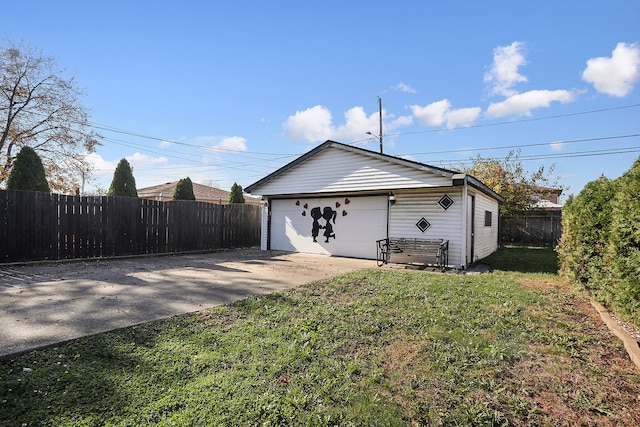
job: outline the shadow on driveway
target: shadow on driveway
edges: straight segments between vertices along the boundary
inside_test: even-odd
[[[294,287],[310,281],[323,279],[351,271],[375,266],[376,261],[249,249],[207,254],[118,259],[22,266],[0,266],[0,358],[81,337],[237,301],[251,294],[265,294]]]

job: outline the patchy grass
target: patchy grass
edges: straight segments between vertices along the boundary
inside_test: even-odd
[[[480,261],[481,263],[490,265],[492,269],[496,270],[527,273],[543,273],[558,274],[557,254],[553,249],[545,248],[534,248],[510,247],[508,248],[501,248],[496,252]]]
[[[584,297],[568,288],[553,274],[498,272],[472,276],[372,269],[311,283],[291,291],[250,297],[235,304],[102,334],[0,363],[0,425],[92,426],[185,425],[354,425],[358,426],[451,425],[637,425],[640,421],[640,376],[621,346],[602,325]]]

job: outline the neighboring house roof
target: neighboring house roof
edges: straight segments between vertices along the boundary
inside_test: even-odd
[[[224,202],[228,202],[230,192],[224,190],[192,182],[194,195],[198,201],[218,202],[221,200]],[[138,189],[138,196],[141,198],[157,198],[162,197],[163,199],[172,198],[178,181],[175,181],[149,187]]]
[[[230,192],[206,185],[196,183],[192,183],[193,187],[193,191],[197,201],[224,204],[228,203]],[[172,200],[177,182],[176,181],[138,189],[138,197],[147,199],[158,200]],[[245,203],[258,204],[260,199],[249,196],[245,196]]]
[[[555,210],[562,209],[563,205],[558,204],[548,200],[540,200],[533,204],[533,209]]]
[[[418,162],[380,153],[365,149],[341,143],[335,141],[327,140],[327,141],[289,163],[258,181],[246,187],[245,191],[249,192],[253,192],[260,187],[277,178],[321,152],[330,148],[335,148],[350,152],[368,156],[380,160],[426,172],[451,179],[458,184],[466,183],[474,187],[501,202],[504,200],[500,195],[496,193],[484,184],[472,176],[455,171],[433,166]]]

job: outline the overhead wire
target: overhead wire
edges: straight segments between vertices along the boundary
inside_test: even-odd
[[[148,135],[138,132],[122,129],[116,127],[89,121],[87,125],[94,129],[169,144],[198,149],[211,154],[219,153],[248,158],[252,161],[224,159],[224,165],[220,163],[197,166],[200,162],[193,158],[203,158],[196,154],[174,150],[164,147],[152,147],[142,144],[111,137],[99,136],[101,140],[107,142],[196,164],[190,167],[218,169],[246,170],[248,166],[268,168],[263,163],[278,163],[285,159],[297,157],[299,153],[284,153],[264,152],[217,147],[191,143]],[[640,107],[640,103],[628,105],[578,112],[494,123],[488,123],[463,127],[392,133],[382,135],[386,137],[393,137],[416,134],[421,134],[499,126],[571,117]],[[629,134],[560,141],[556,141],[528,144],[510,145],[410,153],[402,154],[410,156],[418,156],[453,153],[476,152],[542,146],[553,144],[566,144],[638,137],[640,134]],[[536,155],[520,156],[520,160],[535,160],[621,154],[632,152],[636,152],[638,147],[629,147],[590,151],[569,153],[552,153],[544,155]],[[450,162],[465,162],[458,159],[452,160],[436,160],[440,164]],[[371,137],[351,142],[355,144],[371,141]],[[154,165],[154,169],[162,169],[163,167]],[[24,110],[36,114],[40,113],[32,111]],[[175,167],[166,167],[166,169],[175,169]],[[167,156],[167,152],[174,153]]]

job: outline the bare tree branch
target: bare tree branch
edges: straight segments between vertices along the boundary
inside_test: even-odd
[[[99,137],[89,126],[88,113],[79,100],[83,93],[77,88],[74,78],[65,79],[53,58],[44,56],[22,42],[18,44],[5,40],[0,41],[0,188],[5,183],[14,161],[17,149],[27,146],[34,148],[41,157],[52,191],[73,192],[78,184],[91,170],[90,164],[84,159],[86,155],[95,151]]]

